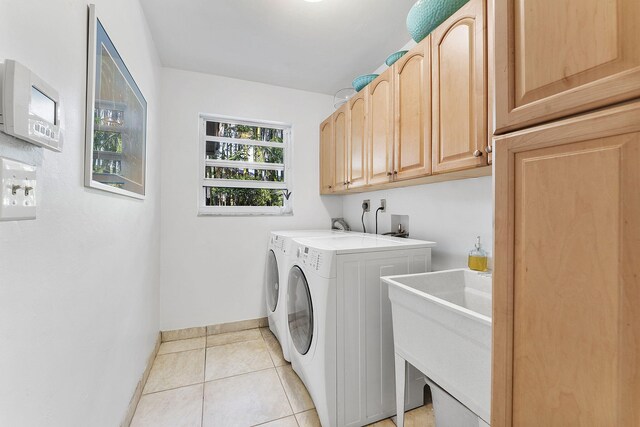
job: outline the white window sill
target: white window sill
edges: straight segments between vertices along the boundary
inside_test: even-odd
[[[290,207],[286,210],[282,208],[261,208],[245,207],[244,209],[236,207],[217,207],[200,207],[198,211],[198,216],[266,216],[293,216],[293,211]]]

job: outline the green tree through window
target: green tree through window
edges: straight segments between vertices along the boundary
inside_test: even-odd
[[[288,148],[288,129],[264,126],[259,124],[251,125],[207,119],[203,119],[205,152],[204,159],[204,207],[283,207],[286,199],[284,195],[287,189],[286,156]]]

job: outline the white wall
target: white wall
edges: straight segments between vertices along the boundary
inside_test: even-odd
[[[262,279],[269,231],[278,229],[329,228],[331,217],[341,213],[341,200],[336,197],[321,198],[318,193],[318,150],[320,122],[333,111],[333,99],[329,96],[227,78],[164,68],[162,84],[163,103],[161,116],[163,140],[162,157],[162,173],[161,308],[161,329],[166,330],[229,322],[266,316]],[[200,189],[199,183],[198,116],[200,112],[291,123],[293,127],[294,165],[294,215],[277,217],[197,217],[197,206]]]
[[[0,426],[117,426],[121,421],[153,346],[158,330],[159,259],[159,137],[157,116],[159,97],[159,62],[138,2],[129,0],[96,0],[98,14],[148,101],[148,198],[142,201],[87,189],[83,185],[87,2],[80,0],[0,0],[0,58],[11,58],[23,62],[60,91],[65,120],[65,144],[63,153],[46,151],[0,134],[0,155],[34,163],[38,166],[38,218],[34,221],[0,223]]]
[[[428,240],[438,242],[432,253],[432,270],[466,267],[468,253],[474,246],[476,236],[480,235],[485,250],[492,252],[493,231],[492,181],[490,177],[479,178],[422,185],[343,196],[344,217],[354,230],[362,231],[361,218],[362,213],[361,204],[364,199],[371,199],[371,212],[365,215],[365,224],[368,232],[375,232],[375,210],[380,206],[380,199],[387,199],[387,213],[378,213],[379,233],[390,232],[391,214],[409,215],[409,229],[411,238]]]

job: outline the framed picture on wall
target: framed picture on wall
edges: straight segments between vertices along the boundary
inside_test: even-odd
[[[96,14],[95,6],[89,4],[87,88],[85,186],[141,199],[145,197],[146,169],[146,146],[147,102],[102,24]]]

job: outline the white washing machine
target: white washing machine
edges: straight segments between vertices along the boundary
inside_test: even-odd
[[[274,231],[270,233],[267,255],[265,277],[265,293],[269,327],[280,343],[285,360],[290,361],[289,351],[286,311],[286,288],[288,271],[292,260],[291,246],[293,238],[308,237],[323,237],[344,235],[349,232],[331,230],[288,230],[284,231]]]
[[[293,239],[294,262],[289,271],[287,290],[287,313],[292,367],[305,384],[315,404],[322,427],[365,426],[395,414],[395,375],[391,307],[386,286],[379,277],[402,272],[420,273],[430,270],[432,242],[360,234],[338,238]],[[408,369],[406,384],[407,410],[423,404],[424,376],[416,369]]]

